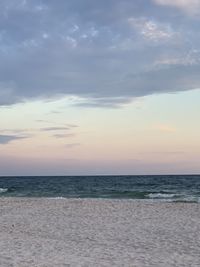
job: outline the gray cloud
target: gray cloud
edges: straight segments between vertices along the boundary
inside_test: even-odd
[[[48,131],[46,132],[51,131],[58,131],[69,130],[69,127],[46,127],[39,129],[42,131]]]
[[[76,135],[74,133],[70,133],[68,134],[57,134],[53,135],[53,137],[58,138],[66,138],[73,137]]]
[[[1,133],[0,138],[0,145],[2,144],[4,145],[9,143],[13,141],[22,140],[20,139],[28,138],[24,136],[10,135],[2,135]]]
[[[33,128],[15,129],[17,128],[11,129],[0,129],[0,144],[5,143],[11,142],[13,140],[28,138],[32,137],[38,132],[53,132],[53,136],[57,138],[71,137],[75,136],[75,133],[65,133],[65,131],[69,131],[79,126],[75,124],[67,123],[69,124],[63,124],[63,126],[44,127],[42,128]],[[54,124],[56,124],[60,125],[59,123],[55,123],[50,121],[42,120],[35,120],[38,122]]]
[[[81,105],[93,106],[116,107],[137,97],[153,94],[195,89],[200,87],[200,79],[198,74],[200,70],[200,55],[199,51],[200,43],[199,22],[197,17],[192,17],[178,11],[178,8],[186,8],[181,6],[182,1],[167,1],[168,5],[177,7],[172,10],[167,7],[162,0],[143,1],[121,0],[84,1],[77,0],[61,1],[33,0],[28,1],[16,0],[1,0],[0,7],[0,105],[7,105],[32,99],[43,98],[62,97],[66,95],[76,95],[86,100]],[[189,60],[179,60],[186,55],[190,55]],[[192,50],[198,52],[192,54]]]

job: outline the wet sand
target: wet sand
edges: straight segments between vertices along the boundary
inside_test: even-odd
[[[51,199],[5,198],[0,198],[0,267],[64,267],[68,266],[77,267],[81,266],[88,267],[101,266],[156,267],[170,267],[174,266],[181,267],[200,267],[200,204],[190,203],[176,203],[148,202],[128,200],[78,199]]]

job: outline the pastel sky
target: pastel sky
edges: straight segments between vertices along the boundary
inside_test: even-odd
[[[0,175],[60,175],[127,174],[173,174],[200,173],[200,30],[200,0],[103,0],[99,1],[89,0],[1,0],[0,5]]]

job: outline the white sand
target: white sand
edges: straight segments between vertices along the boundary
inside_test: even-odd
[[[30,199],[0,198],[0,267],[7,267],[53,267],[70,266],[74,267],[82,266],[86,267],[93,266],[112,266],[159,267],[166,266],[191,267],[200,266],[200,204],[185,203],[149,203],[127,200],[117,200],[41,199]]]

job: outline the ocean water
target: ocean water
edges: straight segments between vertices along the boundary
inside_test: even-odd
[[[149,176],[79,176],[37,177],[0,177],[0,197],[37,197],[60,198],[99,198],[132,199],[139,199],[159,201],[175,201],[196,202],[200,202],[200,175],[169,175],[155,176],[151,175]]]

